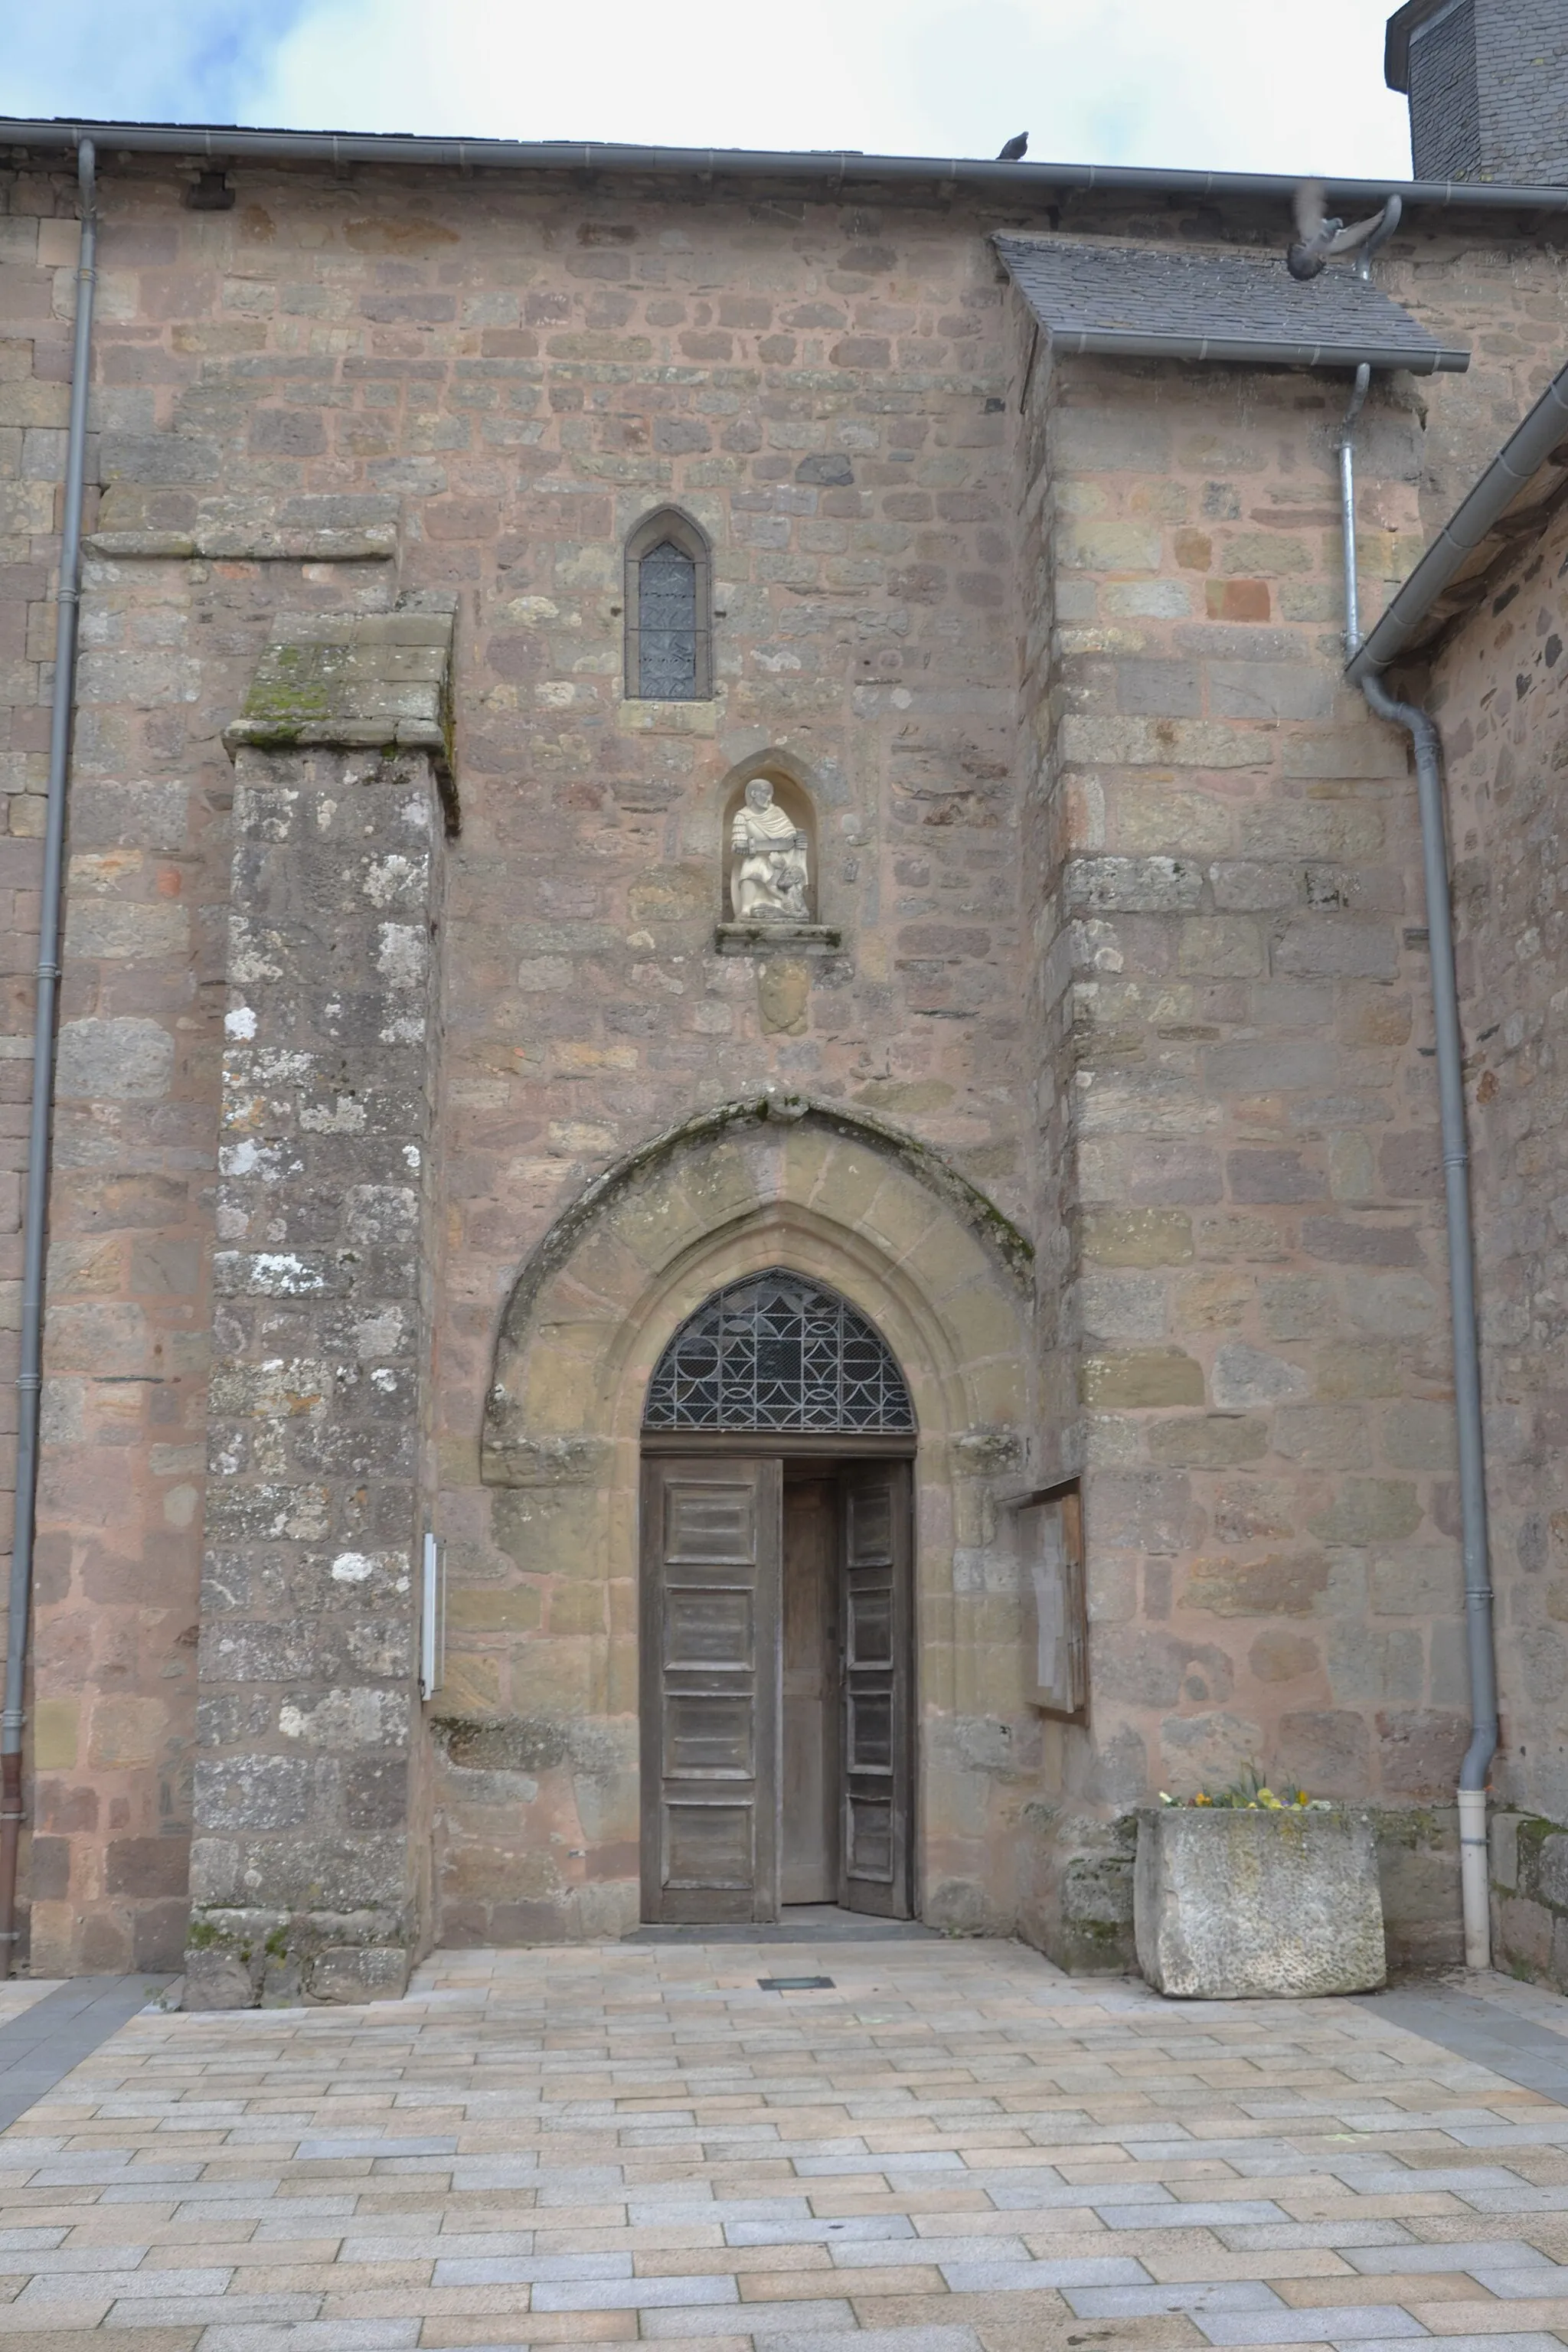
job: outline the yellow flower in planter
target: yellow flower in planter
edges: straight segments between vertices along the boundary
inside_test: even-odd
[[[1163,1790],[1159,1792],[1159,1805],[1178,1810],[1198,1808],[1226,1811],[1333,1811],[1331,1801],[1311,1799],[1304,1790],[1299,1788],[1281,1798],[1262,1781],[1257,1766],[1250,1763],[1233,1784],[1215,1792],[1200,1791],[1184,1799]]]

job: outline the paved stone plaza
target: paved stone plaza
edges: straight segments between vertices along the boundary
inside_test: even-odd
[[[0,2139],[1,2332],[8,2345],[64,2352],[130,2328],[137,2352],[340,2352],[658,2339],[726,2352],[802,2352],[853,2333],[879,2352],[1036,2352],[1036,2347],[1386,2344],[1427,2335],[1498,2352],[1554,2352],[1568,2336],[1568,2111],[1524,2080],[1568,2013],[1552,1996],[1485,1979],[1485,2000],[1408,1992],[1380,2000],[1180,2006],[1123,1980],[1069,1980],[1020,1945],[915,1938],[880,1943],[647,1945],[436,1955],[404,2001],[361,2009],[137,2016]],[[1483,2017],[1512,2081],[1394,2022],[1396,2014],[1462,2041]],[[830,1974],[831,1990],[762,1991],[760,1975]]]

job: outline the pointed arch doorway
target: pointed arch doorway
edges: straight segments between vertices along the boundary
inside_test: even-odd
[[[917,1430],[908,1385],[881,1333],[835,1290],[777,1266],[720,1289],[670,1339],[648,1382],[642,1433],[640,1597],[643,1917],[667,1925],[775,1921],[794,1905],[831,1903],[879,1916],[908,1917],[913,1909],[914,1657],[910,1477]]]

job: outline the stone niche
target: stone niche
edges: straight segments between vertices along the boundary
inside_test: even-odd
[[[839,929],[819,921],[821,851],[816,805],[808,787],[774,756],[746,763],[731,775],[722,801],[719,844],[721,915],[715,941],[721,954],[822,955],[837,950],[842,941]],[[753,788],[765,786],[766,808],[760,813],[762,827],[779,826],[776,842],[782,869],[794,863],[794,875],[781,872],[781,880],[795,882],[795,890],[780,893],[762,883],[762,898],[788,896],[796,901],[792,907],[737,904],[737,882],[743,869],[735,845],[736,824],[744,824],[748,806],[763,796]],[[793,853],[781,819],[794,831],[795,845]],[[760,848],[767,836],[759,829],[753,835]]]
[[[417,1479],[428,1349],[428,1144],[435,1075],[432,940],[439,905],[442,829],[458,822],[446,718],[453,618],[449,601],[421,597],[375,617],[311,616],[280,624],[227,740],[236,766],[210,1424],[213,1471],[204,1559],[187,2008],[368,2000],[402,1993],[420,1932],[409,1787],[418,1716],[415,1646],[419,1542],[427,1506]]]

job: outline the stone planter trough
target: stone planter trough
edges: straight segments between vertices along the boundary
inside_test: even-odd
[[[1348,1811],[1258,1811],[1163,1807],[1140,1812],[1134,1882],[1135,1941],[1139,1967],[1149,1984],[1168,1996],[1202,1999],[1316,1996],[1364,1991],[1384,1984],[1386,1973],[1383,1915],[1374,1843],[1368,1818]]]

